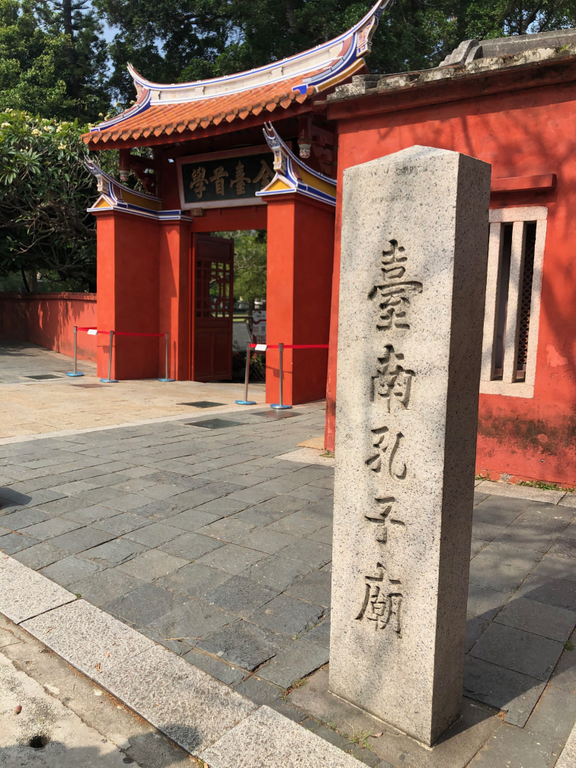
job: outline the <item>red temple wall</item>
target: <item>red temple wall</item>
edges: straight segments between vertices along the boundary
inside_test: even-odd
[[[498,194],[492,196],[491,208],[533,205],[548,207],[548,223],[545,247],[534,399],[480,394],[477,470],[497,480],[503,473],[515,479],[537,479],[566,484],[576,483],[576,265],[575,257],[576,219],[572,213],[576,202],[576,165],[573,160],[576,140],[573,129],[576,107],[572,83],[562,83],[397,112],[340,119],[339,126],[338,196],[327,405],[326,447],[333,450],[340,251],[341,201],[343,173],[346,168],[419,144],[458,151],[492,163],[492,179],[556,173],[558,185],[554,191]],[[356,102],[359,114],[367,100]],[[339,105],[335,105],[333,117],[337,117]]]
[[[0,340],[7,342],[30,342],[69,356],[73,356],[73,327],[96,327],[96,294],[72,293],[34,294],[0,293]],[[81,332],[78,336],[78,358],[96,362],[96,338]]]

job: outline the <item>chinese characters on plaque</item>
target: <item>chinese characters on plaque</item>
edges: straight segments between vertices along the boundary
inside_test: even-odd
[[[400,489],[408,474],[409,468],[402,458],[405,436],[402,430],[402,416],[409,409],[416,374],[405,360],[400,347],[403,335],[411,330],[411,312],[415,297],[423,291],[422,283],[409,278],[409,260],[404,248],[395,240],[389,240],[389,247],[382,252],[380,272],[382,276],[371,289],[367,298],[376,303],[375,329],[378,339],[382,339],[382,350],[375,360],[370,385],[370,401],[379,417],[379,425],[370,431],[372,452],[364,461],[365,467],[377,477],[382,493],[372,498],[372,508],[364,513],[365,520],[373,524],[372,531],[381,553],[373,571],[364,576],[365,588],[363,603],[356,617],[358,621],[372,622],[376,630],[389,629],[401,637],[402,631],[402,605],[404,597],[401,578],[389,572],[386,565],[391,540],[388,533],[393,529],[404,530],[403,510],[396,497],[387,493],[396,487]],[[394,344],[388,343],[393,333]]]
[[[236,157],[211,159],[204,162],[198,159],[187,163],[184,157],[180,162],[180,168],[184,203],[201,206],[208,203],[224,202],[246,198],[253,198],[256,192],[262,190],[272,181],[274,174],[271,165],[271,153],[269,152]]]

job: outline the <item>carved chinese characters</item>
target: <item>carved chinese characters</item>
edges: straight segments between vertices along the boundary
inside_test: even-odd
[[[181,160],[182,185],[185,202],[195,204],[213,204],[218,202],[235,201],[241,198],[253,198],[256,192],[265,188],[273,178],[272,159],[269,153],[265,155],[255,154],[238,157],[213,157],[207,154],[205,162],[191,157],[189,164],[185,159]]]
[[[474,469],[488,225],[489,167],[474,159],[442,150],[417,147],[344,170],[338,336],[333,557],[329,690],[426,744],[432,744],[457,716],[461,698],[472,512]]]

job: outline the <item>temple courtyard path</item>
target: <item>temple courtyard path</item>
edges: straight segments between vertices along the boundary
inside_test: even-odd
[[[306,765],[349,766],[350,754],[370,766],[426,768],[570,766],[561,755],[576,720],[576,504],[571,494],[483,482],[476,489],[468,614],[464,714],[432,752],[326,692],[329,648],[333,459],[299,445],[323,433],[324,404],[311,404],[280,414],[266,407],[195,409],[151,422],[145,417],[132,426],[62,427],[58,435],[9,438],[0,442],[0,588],[0,611],[212,768],[242,767],[237,750],[252,745],[251,767],[284,765],[297,744],[307,756]],[[5,385],[0,390],[25,389],[37,403],[50,392],[71,390],[66,382]],[[108,394],[94,388],[95,401]]]

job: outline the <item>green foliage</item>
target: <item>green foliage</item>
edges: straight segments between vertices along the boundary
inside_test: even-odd
[[[80,137],[85,128],[76,122],[61,122],[33,117],[29,114],[8,109],[0,114],[0,276],[23,270],[47,274],[61,281],[73,281],[82,286],[95,287],[95,235],[94,218],[85,211],[94,200],[96,191],[95,181],[84,165],[86,149]]]
[[[95,120],[100,111],[106,111],[109,101],[106,82],[106,43],[101,37],[101,29],[92,12],[84,12],[85,0],[74,2],[67,0],[63,3],[42,1],[34,3],[29,0],[0,0],[0,109],[9,108],[26,111],[46,118],[90,120]]]
[[[97,6],[110,24],[116,25],[119,30],[110,48],[114,67],[113,85],[127,103],[135,95],[124,64],[129,60],[146,78],[160,82],[180,82],[218,76],[253,68],[295,54],[329,40],[353,26],[372,6],[372,1],[354,2],[346,0],[186,0],[94,0]],[[373,41],[373,50],[367,60],[370,71],[381,73],[420,69],[436,65],[463,40],[470,38],[487,38],[570,27],[576,21],[576,0],[527,0],[521,3],[514,0],[437,0],[433,3],[423,0],[397,0],[383,16]]]
[[[213,233],[221,237],[234,238],[234,300],[242,298],[250,304],[252,309],[255,301],[265,300],[266,296],[267,237],[266,231],[237,231]]]

